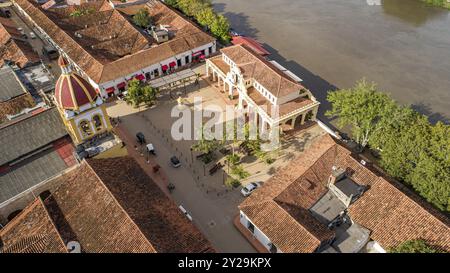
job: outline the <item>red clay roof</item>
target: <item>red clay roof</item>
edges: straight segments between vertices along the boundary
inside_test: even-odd
[[[249,37],[243,36],[234,36],[231,41],[233,45],[244,44],[251,48],[251,49],[257,53],[262,56],[265,56],[270,55],[270,52],[269,52],[257,41],[256,40]]]
[[[72,109],[77,110],[82,105],[95,102],[95,100],[98,95],[96,91],[92,86],[92,85],[79,75],[73,72],[67,74],[62,73],[57,81],[55,85],[55,99],[59,106],[64,109]]]
[[[65,245],[50,218],[44,205],[40,199],[37,199],[23,210],[20,215],[15,218],[4,228],[0,230],[0,238],[3,245],[2,249],[0,245],[0,253],[56,253],[67,252]]]
[[[31,63],[35,63],[40,60],[39,56],[27,42],[23,40],[20,33],[17,29],[16,25],[11,19],[5,18],[0,17],[0,67],[3,66],[6,61],[7,60],[11,61],[17,65],[21,68]]]
[[[221,52],[233,61],[240,69],[245,78],[253,78],[260,84],[263,86],[276,97],[282,97],[293,93],[297,93],[304,88],[302,85],[296,82],[281,71],[271,63],[244,44],[239,44],[221,49]]]
[[[85,160],[79,167],[63,175],[61,184],[57,190],[44,200],[45,207],[51,220],[65,245],[70,241],[76,241],[80,243],[83,252],[177,252],[181,253],[190,252],[214,252],[213,248],[194,225],[182,214],[178,208],[159,188],[146,174],[136,162],[130,157]],[[14,238],[19,240],[33,234],[34,228],[42,224],[39,214],[33,225],[26,228],[19,233],[14,233]],[[24,212],[5,227],[5,230],[12,230],[23,224]],[[8,234],[1,230],[0,238],[5,241]],[[46,231],[41,233],[47,235]]]
[[[155,25],[170,25],[174,30],[175,37],[165,43],[157,44],[153,39],[142,34],[132,25],[122,13],[117,10],[113,10],[107,1],[97,1],[84,3],[80,6],[71,6],[64,8],[52,8],[45,10],[32,0],[16,0],[15,2],[60,46],[69,57],[75,63],[96,83],[104,83],[133,73],[148,66],[214,41],[215,39],[205,33],[173,10],[158,1],[153,1],[145,6],[149,11]],[[76,17],[70,16],[71,11],[80,8],[92,8],[93,14]]]
[[[239,207],[261,231],[267,235],[276,246],[284,252],[311,252],[317,249],[321,242],[325,241],[333,236],[327,228],[311,216],[308,210],[327,192],[327,179],[331,173],[333,165],[347,170],[352,180],[358,184],[370,186],[368,190],[349,208],[349,215],[354,222],[363,226],[371,231],[371,238],[380,243],[383,248],[393,247],[406,240],[417,239],[422,239],[437,247],[446,251],[450,251],[450,231],[448,218],[431,207],[409,191],[399,189],[396,182],[389,182],[384,178],[377,175],[357,161],[346,148],[335,142],[330,136],[326,135],[317,140],[297,158],[267,181],[262,187],[243,202]]]

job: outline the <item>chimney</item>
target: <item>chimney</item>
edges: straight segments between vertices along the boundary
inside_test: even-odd
[[[328,180],[328,184],[334,184],[339,181],[343,178],[345,177],[346,173],[347,172],[343,169],[336,166],[333,166],[332,169],[332,171],[330,175]]]

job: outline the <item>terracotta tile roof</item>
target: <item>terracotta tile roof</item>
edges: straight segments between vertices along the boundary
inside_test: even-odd
[[[128,20],[125,16],[117,10],[113,10],[106,1],[96,1],[82,4],[81,7],[88,7],[93,9],[94,13],[74,18],[69,15],[76,8],[72,6],[64,8],[52,8],[44,10],[30,0],[17,0],[16,2],[64,51],[69,57],[73,61],[96,83],[104,83],[133,73],[148,66],[214,41],[212,37],[205,33],[174,11],[158,1],[152,2],[146,5],[155,25],[167,24],[174,28],[175,37],[167,42],[158,45],[153,42],[151,37],[147,37],[139,32]]]
[[[270,52],[269,52],[257,41],[256,40],[249,37],[241,36],[234,36],[232,39],[232,44],[236,45],[240,44],[244,44],[251,48],[251,49],[257,53],[262,56],[265,56],[270,55]]]
[[[3,249],[0,243],[0,253],[58,253],[67,252],[65,245],[50,218],[42,201],[38,198],[26,208],[4,228],[0,230],[0,241],[3,245]]]
[[[83,161],[79,167],[63,175],[63,181],[57,190],[43,201],[44,205],[64,244],[70,241],[76,241],[80,243],[83,252],[181,252],[214,252],[213,248],[194,225],[182,214],[178,208],[159,188],[146,174],[137,163],[130,157],[102,159]],[[22,225],[22,213],[17,219],[7,225],[4,229],[13,229],[18,225]],[[14,235],[18,239],[27,237],[29,230]]]
[[[31,63],[35,63],[41,61],[38,55],[27,42],[23,40],[14,22],[10,19],[0,17],[0,67],[4,65],[7,60],[11,61],[17,65],[21,68]]]
[[[450,252],[450,222],[448,218],[421,200],[417,200],[417,196],[411,196],[408,190],[401,190],[395,186],[395,182],[391,183],[381,177],[366,193],[349,208],[349,214],[354,221],[372,231],[371,238],[381,244],[385,249],[396,246],[405,241],[415,239],[420,239],[424,240],[429,244],[446,252]]]
[[[449,221],[447,217],[433,209],[408,190],[397,188],[398,182],[389,182],[358,162],[352,155],[350,151],[334,141],[330,136],[326,135],[313,143],[305,152],[276,174],[242,203],[239,207],[261,231],[267,235],[278,248],[285,252],[310,252],[315,250],[321,243],[334,236],[321,223],[311,216],[308,210],[327,192],[327,181],[333,166],[345,169],[355,183],[369,186],[368,190],[354,203],[349,207],[349,217],[356,223],[363,226],[371,231],[371,238],[380,243],[382,247],[387,248],[394,246],[406,240],[417,239],[422,239],[439,248],[450,251],[450,236]],[[283,217],[274,217],[274,215],[283,215]],[[290,234],[285,234],[288,229]]]
[[[252,49],[245,45],[239,44],[221,49],[221,52],[233,61],[242,71],[245,78],[253,78],[263,86],[276,97],[282,97],[294,92],[298,92],[304,88],[302,85],[296,82],[286,75],[263,57],[256,53]]]
[[[30,94],[24,94],[4,102],[0,102],[0,123],[1,123],[6,120],[7,115],[13,115],[18,113],[22,110],[26,108],[30,108],[34,106],[35,106],[35,102]]]
[[[314,104],[312,100],[302,97],[300,97],[282,104],[278,106],[278,113],[279,117],[287,115],[303,107]],[[247,94],[255,103],[263,108],[269,116],[273,116],[272,110],[275,106],[268,100],[258,91],[252,86],[247,89]]]

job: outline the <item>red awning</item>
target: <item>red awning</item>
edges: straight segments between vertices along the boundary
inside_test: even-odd
[[[109,87],[108,89],[107,87],[105,91],[109,94],[114,92],[115,90],[115,88],[113,87]]]
[[[164,71],[168,70],[168,66],[167,65],[163,65],[162,68],[163,72]]]
[[[175,67],[176,66],[176,62],[172,62],[170,63],[169,64],[170,67]]]
[[[204,53],[201,51],[199,51],[194,53],[191,55],[195,57],[196,56],[202,55]]]
[[[200,55],[199,59],[200,58],[201,59],[205,59],[207,57],[204,55]]]
[[[145,76],[142,74],[138,74],[140,75],[136,75],[135,78],[140,81],[145,80]]]
[[[121,89],[119,88],[124,88],[126,85],[126,83],[124,82],[122,82],[118,84],[117,87],[117,88]]]

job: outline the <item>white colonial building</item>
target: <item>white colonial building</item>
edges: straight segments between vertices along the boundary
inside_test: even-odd
[[[220,50],[222,54],[208,59],[206,63],[206,73],[213,81],[217,81],[219,86],[223,92],[227,92],[230,99],[238,99],[237,104],[238,108],[243,108],[250,107],[257,115],[262,132],[275,126],[293,128],[298,124],[304,124],[306,120],[315,120],[318,111],[319,103],[311,93],[299,83],[301,80],[288,71],[282,71],[279,65],[269,61],[244,45],[234,45]]]

